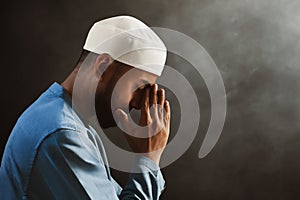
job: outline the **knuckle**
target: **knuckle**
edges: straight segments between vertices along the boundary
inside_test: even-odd
[[[167,114],[165,117],[165,120],[169,121],[170,119],[170,115]]]
[[[165,90],[163,89],[159,89],[160,93],[160,95],[162,95],[163,96],[165,92]]]
[[[158,106],[158,110],[161,114],[163,112],[163,108],[160,106]]]
[[[150,104],[146,101],[145,100],[142,104],[143,107],[148,107],[149,105]]]
[[[153,122],[152,121],[151,119],[147,119],[146,124],[149,125]]]

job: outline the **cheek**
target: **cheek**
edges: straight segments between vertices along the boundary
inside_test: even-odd
[[[116,88],[115,87],[114,94],[111,100],[112,104],[112,108],[121,108],[126,109],[124,108],[128,107],[130,102],[133,97],[133,93],[131,87],[127,85],[123,85]]]

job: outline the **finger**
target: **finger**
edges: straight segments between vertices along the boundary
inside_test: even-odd
[[[153,84],[151,87],[150,100],[150,114],[152,118],[152,119],[159,120],[158,116],[157,105],[157,91],[158,87],[157,84]]]
[[[150,119],[149,106],[149,97],[150,89],[148,88],[146,88],[144,92],[144,93],[141,103],[141,110],[140,125],[147,125],[148,120]]]
[[[165,111],[164,120],[165,125],[168,126],[170,125],[170,113],[171,115],[170,110],[170,106],[169,101],[166,100],[164,103],[164,107]]]
[[[158,89],[157,94],[158,99],[157,103],[161,105],[163,105],[165,100],[165,93],[164,89]]]
[[[168,100],[165,100],[164,104],[164,108],[166,112],[166,114],[170,114],[170,105]]]
[[[146,88],[144,92],[143,97],[141,103],[141,111],[145,113],[148,113],[149,107],[149,92],[150,94],[149,88]]]
[[[151,87],[150,100],[150,106],[152,106],[152,105],[157,103],[157,84],[153,84]]]
[[[158,115],[161,121],[163,118],[164,113],[164,108],[163,108],[165,100],[165,93],[164,89],[160,89],[157,91],[158,101]]]

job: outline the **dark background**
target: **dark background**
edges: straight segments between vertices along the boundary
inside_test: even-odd
[[[227,93],[228,107],[226,122],[221,138],[211,153],[203,159],[198,159],[198,152],[209,123],[210,113],[210,100],[203,80],[195,74],[185,61],[170,55],[167,62],[178,69],[190,80],[198,95],[202,118],[197,136],[193,144],[183,156],[171,165],[163,169],[168,186],[160,199],[212,199],[216,200],[227,199],[235,200],[272,199],[300,199],[300,163],[299,159],[300,149],[300,79],[300,0],[187,0],[183,1],[175,0],[157,1],[159,0],[98,1],[58,0],[42,1],[10,1],[1,4],[1,45],[1,104],[0,117],[1,151],[2,153],[7,138],[19,115],[54,81],[61,82],[73,68],[79,56],[88,30],[95,21],[112,16],[123,14],[135,15],[149,25],[170,28],[180,31],[192,37],[202,44],[215,61],[223,77]],[[126,184],[127,174],[112,170],[116,178],[122,184]],[[176,109],[172,116],[175,121],[179,114]]]

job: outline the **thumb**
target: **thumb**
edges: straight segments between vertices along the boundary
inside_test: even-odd
[[[130,123],[129,120],[128,115],[120,108],[115,111],[116,117],[117,125],[122,131],[126,132],[131,131]]]

